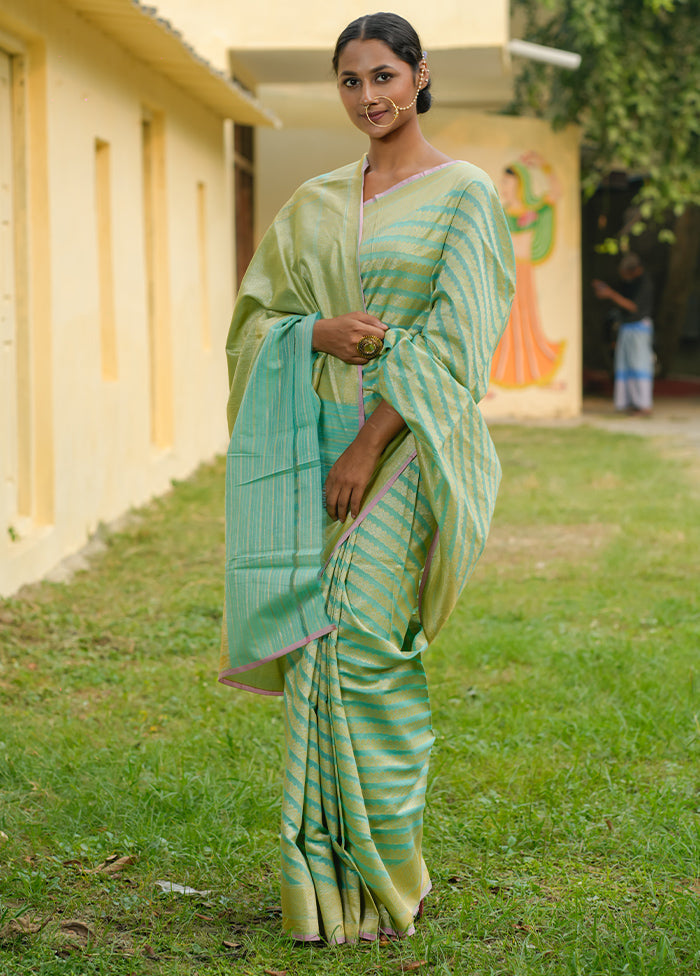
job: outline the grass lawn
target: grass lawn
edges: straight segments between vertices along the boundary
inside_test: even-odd
[[[700,972],[700,499],[698,468],[642,439],[590,429],[494,428],[505,474],[488,551],[458,609],[427,657],[436,735],[426,815],[425,854],[435,884],[416,937],[401,943],[322,949],[292,945],[280,936],[277,841],[283,738],[281,702],[236,692],[215,683],[223,563],[222,462],[207,467],[144,510],[108,542],[107,551],[69,585],[41,585],[0,604],[0,976],[82,974],[166,976],[232,974],[453,974],[519,976],[688,976]],[[156,881],[177,882],[205,894],[163,893]]]

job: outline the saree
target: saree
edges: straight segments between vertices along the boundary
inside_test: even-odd
[[[362,205],[364,161],[304,183],[284,207],[263,240],[243,281],[227,342],[231,387],[228,410],[226,593],[220,680],[235,687],[284,697],[287,751],[281,827],[283,927],[295,939],[340,942],[407,934],[430,883],[422,855],[423,814],[432,732],[422,653],[450,615],[485,543],[500,476],[499,462],[477,405],[487,388],[491,356],[506,323],[513,294],[513,254],[506,223],[492,183],[480,169],[458,160],[419,174]],[[329,469],[382,399],[397,409],[407,426],[384,450],[357,518],[332,523],[323,509],[323,485]],[[365,308],[389,327],[380,356],[363,367],[349,366],[334,357],[311,352],[315,320]]]

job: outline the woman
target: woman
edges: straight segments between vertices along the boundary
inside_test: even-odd
[[[494,354],[490,379],[494,385],[513,389],[550,383],[561,366],[565,343],[548,340],[541,327],[533,266],[545,261],[551,253],[554,241],[555,203],[559,193],[559,186],[549,166],[538,153],[528,152],[505,168],[501,183],[501,198],[515,247],[517,284],[515,298],[508,325]],[[535,193],[531,170],[536,167],[547,176],[548,187],[545,193]]]
[[[378,14],[356,20],[340,35],[333,60],[343,104],[352,122],[370,138],[366,159],[311,180],[296,192],[265,235],[241,287],[227,344],[230,372],[226,595],[221,681],[266,694],[284,694],[287,750],[281,833],[283,925],[298,940],[340,942],[408,934],[430,884],[421,853],[424,795],[432,737],[429,702],[421,655],[447,618],[485,542],[499,477],[498,460],[476,404],[486,390],[491,354],[507,320],[512,294],[512,249],[502,210],[488,177],[474,166],[447,158],[423,139],[417,117],[429,108],[429,68],[414,29],[398,15]]]

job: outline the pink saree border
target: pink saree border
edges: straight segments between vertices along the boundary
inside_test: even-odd
[[[338,549],[364,520],[385,496],[400,476],[408,466],[417,456],[417,452],[413,451],[408,458],[401,466],[391,477],[381,490],[374,496],[369,504],[365,508],[361,510],[357,517],[348,529],[344,531],[331,552],[323,566],[321,571],[321,575],[325,572],[333,556]]]
[[[367,200],[363,200],[363,204],[371,203],[389,194],[402,187],[440,170],[460,161],[455,159],[451,159],[408,177],[390,187],[386,190],[376,194]],[[363,176],[369,164],[367,163],[363,170]]]
[[[247,672],[281,657],[294,650],[299,648],[336,630],[338,626],[330,624],[324,628],[293,643],[257,661],[234,668],[225,669],[219,673],[218,679],[220,683],[250,691],[258,694],[274,696],[282,696],[283,692],[270,691],[259,689],[237,682],[228,680],[231,675]]]

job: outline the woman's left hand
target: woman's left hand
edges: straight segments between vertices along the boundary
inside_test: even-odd
[[[349,511],[355,519],[360,511],[364,495],[380,455],[366,445],[356,440],[342,453],[330,470],[325,483],[325,504],[326,510],[331,519],[344,522]]]

